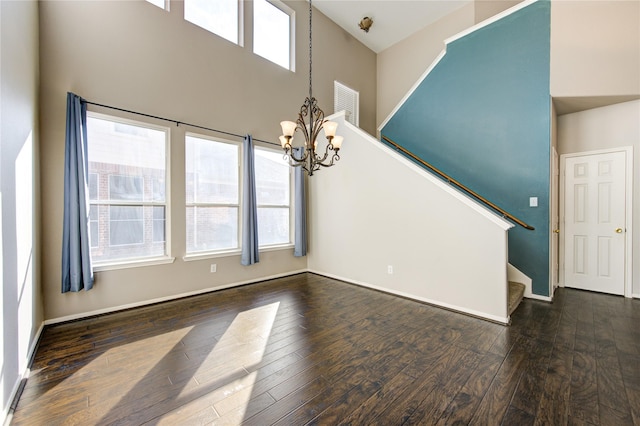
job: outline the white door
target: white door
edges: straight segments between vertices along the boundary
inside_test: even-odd
[[[564,213],[565,231],[565,275],[564,280],[565,286],[587,290],[622,295],[624,294],[625,253],[625,210],[626,155],[624,151],[571,157],[566,158],[565,169],[565,209]]]

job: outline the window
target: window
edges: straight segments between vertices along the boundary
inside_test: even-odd
[[[109,207],[109,242],[111,247],[131,245],[142,245],[144,242],[144,213],[142,207],[136,206],[117,206],[113,205]]]
[[[226,142],[188,135],[185,140],[186,200],[186,217],[187,253],[230,250],[239,249],[238,239],[239,229],[238,223],[239,213],[239,144]]]
[[[168,10],[168,6],[169,0],[145,0],[148,2],[158,7],[163,9]]]
[[[292,52],[294,51],[292,44],[294,31],[293,24],[295,20],[293,10],[277,0],[254,0],[254,15],[253,48],[254,53],[263,57],[287,69],[293,70]]]
[[[168,129],[90,113],[87,118],[88,140],[90,212],[89,212],[91,247],[92,256],[97,265],[167,255],[166,238],[166,153],[168,141]]]
[[[261,246],[287,244],[291,242],[290,222],[291,212],[291,189],[292,170],[287,161],[284,160],[281,152],[257,148],[255,148],[255,164],[258,225],[258,239]]]
[[[240,35],[241,10],[239,6],[242,4],[240,0],[184,0],[184,19],[236,44],[241,44]]]

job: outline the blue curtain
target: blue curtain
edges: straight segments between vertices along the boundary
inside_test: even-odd
[[[65,149],[64,200],[63,233],[62,264],[62,292],[89,290],[93,287],[94,279],[91,261],[89,234],[89,200],[87,180],[88,176],[87,132],[86,121],[86,102],[73,93],[67,93],[67,107]]]
[[[253,143],[251,135],[246,135],[243,144],[243,192],[242,215],[242,245],[241,264],[246,266],[259,262],[259,251],[257,211],[255,176],[254,153]]]
[[[299,257],[307,255],[307,231],[305,186],[304,171],[301,166],[294,167],[294,232],[295,237],[294,246],[294,256]],[[293,149],[295,156],[301,158],[304,153],[304,147],[298,147]]]

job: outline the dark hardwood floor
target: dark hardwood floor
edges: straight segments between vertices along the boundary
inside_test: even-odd
[[[207,424],[290,425],[396,425],[403,424],[440,425],[456,424],[499,425],[640,425],[640,301],[559,288],[553,304],[526,299],[515,312],[510,328],[312,274],[302,274],[275,280],[45,328],[30,374],[10,424],[15,425],[67,425],[140,424],[194,425]]]

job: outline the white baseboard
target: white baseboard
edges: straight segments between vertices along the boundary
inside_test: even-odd
[[[335,275],[309,269],[308,272],[339,280],[363,287],[406,298],[426,303],[432,305],[484,319],[506,325],[510,324],[510,317],[501,317],[484,313],[484,312],[477,311],[423,297],[374,285],[356,280],[349,279]]]
[[[36,350],[45,325],[42,321],[30,345],[27,355],[27,366],[22,375],[19,375],[10,392],[6,407],[3,407],[2,418],[2,424],[8,426],[11,420],[10,412],[11,406],[17,395],[17,393],[23,380],[29,377],[30,373],[31,360],[32,360]]]
[[[525,285],[525,291],[523,296],[524,298],[540,300],[549,302],[553,302],[553,295],[549,296],[545,296],[534,294],[532,290],[532,279],[526,275],[521,271],[509,263],[507,265],[507,276],[509,281],[519,282]]]
[[[44,320],[40,325],[34,337],[33,342],[32,340],[27,356],[29,366],[30,365],[38,345],[41,336],[45,325],[45,324]]]
[[[307,269],[289,271],[284,273],[242,281],[226,284],[220,286],[207,288],[149,300],[97,310],[45,320],[43,325],[50,325],[95,316],[153,304],[211,292],[259,282],[307,272]]]
[[[523,297],[525,298],[539,300],[543,301],[552,302],[553,300],[553,298],[551,297],[538,295],[531,293],[529,294],[525,294]]]

